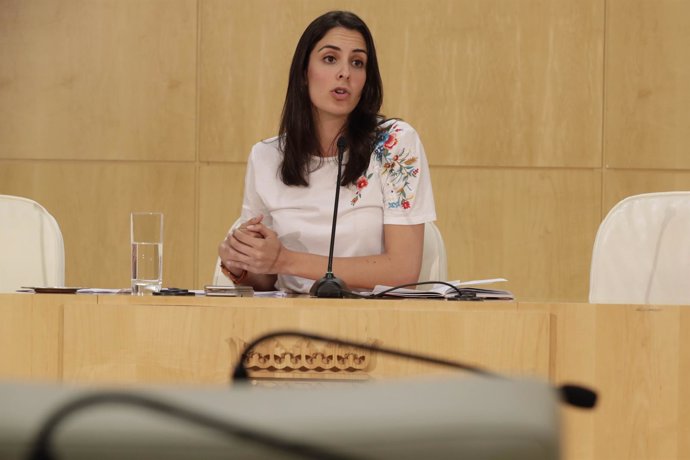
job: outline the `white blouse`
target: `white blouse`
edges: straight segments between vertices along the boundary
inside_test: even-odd
[[[383,252],[383,224],[411,225],[434,221],[436,216],[428,164],[420,138],[411,125],[399,120],[389,120],[384,125],[384,129],[377,138],[367,171],[358,179],[357,184],[341,187],[340,192],[334,252],[335,257],[377,255]],[[245,181],[245,191],[241,217],[243,221],[260,214],[264,215],[263,223],[274,230],[285,247],[290,250],[328,256],[337,174],[337,157],[313,158],[307,187],[285,185],[280,178],[281,152],[278,145],[279,138],[275,137],[255,144],[249,156]],[[276,288],[299,293],[308,293],[314,280],[279,274]],[[346,150],[343,160],[344,164],[349,154]],[[328,267],[324,262],[323,273]]]

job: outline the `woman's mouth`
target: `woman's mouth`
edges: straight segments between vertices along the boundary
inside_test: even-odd
[[[337,88],[333,90],[332,89],[331,93],[337,101],[338,100],[343,100],[349,97],[350,94],[349,91],[344,88]]]

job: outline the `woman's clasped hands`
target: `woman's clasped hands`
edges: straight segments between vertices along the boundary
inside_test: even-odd
[[[263,214],[248,220],[229,233],[225,239],[220,245],[219,252],[224,266],[234,272],[238,269],[245,270],[257,274],[275,274],[279,272],[279,262],[285,250],[276,233],[262,223]]]

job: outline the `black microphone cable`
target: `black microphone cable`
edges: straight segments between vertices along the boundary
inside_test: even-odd
[[[249,376],[245,365],[250,351],[257,345],[263,341],[277,337],[298,337],[344,345],[398,357],[411,359],[452,368],[458,370],[468,371],[482,376],[494,378],[509,378],[500,374],[491,372],[482,368],[454,361],[413,352],[410,352],[332,337],[325,336],[313,333],[306,333],[298,331],[285,330],[264,334],[253,340],[246,346],[241,354],[232,374],[232,381],[236,382],[249,380]],[[589,409],[595,407],[597,400],[597,392],[581,385],[565,384],[554,388],[558,391],[561,401],[576,407]]]
[[[370,299],[395,298],[402,298],[399,296],[391,294],[395,291],[404,288],[412,287],[431,284],[439,284],[447,286],[457,292],[454,296],[449,298],[444,296],[440,296],[439,299],[456,300],[480,300],[474,293],[465,291],[461,288],[445,281],[425,281],[398,285],[377,293],[365,294],[343,289],[342,292],[345,297],[354,298]]]

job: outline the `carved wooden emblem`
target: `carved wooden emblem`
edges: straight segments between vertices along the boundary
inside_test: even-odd
[[[245,365],[252,378],[291,378],[365,380],[369,378],[368,373],[375,369],[376,353],[364,349],[302,338],[286,337],[266,340],[253,348],[248,354],[245,361]],[[235,363],[246,346],[247,342],[237,338],[230,338],[228,341]],[[372,346],[376,346],[380,344],[379,340],[371,339],[363,343]]]

